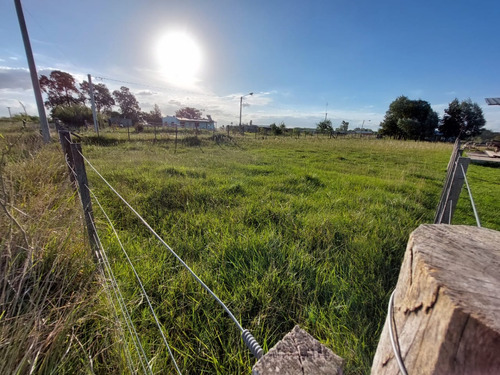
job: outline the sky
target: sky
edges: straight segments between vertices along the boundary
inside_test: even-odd
[[[349,128],[363,127],[377,130],[391,102],[401,95],[428,101],[441,118],[452,99],[465,100],[469,98],[483,108],[487,129],[500,132],[500,106],[487,106],[486,97],[500,97],[499,1],[440,0],[436,1],[374,0],[256,0],[248,1],[218,0],[105,0],[22,0],[23,7],[38,73],[48,75],[53,69],[71,73],[79,83],[92,74],[94,83],[104,83],[111,91],[123,86],[129,87],[144,111],[149,111],[157,103],[165,117],[186,106],[194,107],[211,116],[219,125],[238,124],[242,95],[242,122],[262,125],[284,122],[287,127],[314,127],[327,116],[337,128],[343,120],[350,122]],[[21,102],[30,114],[37,114],[24,47],[13,0],[0,0],[0,116],[22,112]]]

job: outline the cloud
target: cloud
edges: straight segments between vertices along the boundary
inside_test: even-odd
[[[168,104],[179,106],[182,106],[182,103],[180,101],[176,100],[170,100],[169,99]]]
[[[136,92],[136,94],[134,95],[141,96],[153,96],[158,94],[159,93],[149,90],[143,90]]]
[[[0,89],[17,89],[26,90],[32,88],[32,85],[28,69],[24,68],[13,68],[4,66],[0,66]]]

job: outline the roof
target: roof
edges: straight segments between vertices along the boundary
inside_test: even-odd
[[[181,118],[176,118],[180,121],[189,122],[205,122],[209,123],[214,121],[213,120],[207,119],[197,119]]]
[[[485,99],[488,105],[500,105],[500,98],[487,98]]]

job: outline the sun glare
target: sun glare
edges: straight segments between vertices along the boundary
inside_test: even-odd
[[[157,45],[157,56],[161,71],[164,77],[169,82],[181,86],[191,86],[195,84],[197,80],[197,75],[201,66],[202,58],[201,50],[196,42],[187,33],[176,31],[165,34],[159,41]]]

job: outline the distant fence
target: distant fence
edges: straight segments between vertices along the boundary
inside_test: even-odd
[[[451,224],[452,217],[465,179],[465,174],[471,159],[467,158],[461,157],[462,154],[460,141],[457,137],[447,168],[447,174],[435,216],[434,220],[434,224]]]
[[[69,171],[69,175],[74,187],[79,193],[83,209],[85,223],[94,259],[103,276],[103,280],[109,280],[108,289],[114,293],[109,293],[110,302],[118,306],[129,331],[138,356],[145,373],[153,374],[148,357],[142,347],[140,339],[135,328],[104,248],[100,240],[94,219],[91,195],[109,222],[114,233],[141,288],[143,296],[147,301],[150,309],[177,373],[181,373],[168,342],[141,280],[131,260],[122,244],[112,223],[93,191],[89,187],[85,165],[89,166],[115,194],[135,215],[157,240],[165,246],[170,252],[194,278],[217,302],[226,312],[241,332],[241,338],[249,350],[257,359],[261,358],[264,352],[249,330],[244,328],[230,310],[157,233],[153,229],[145,220],[104,178],[83,154],[81,144],[71,142],[71,132],[58,129],[59,138]],[[112,299],[114,294],[116,300]]]

